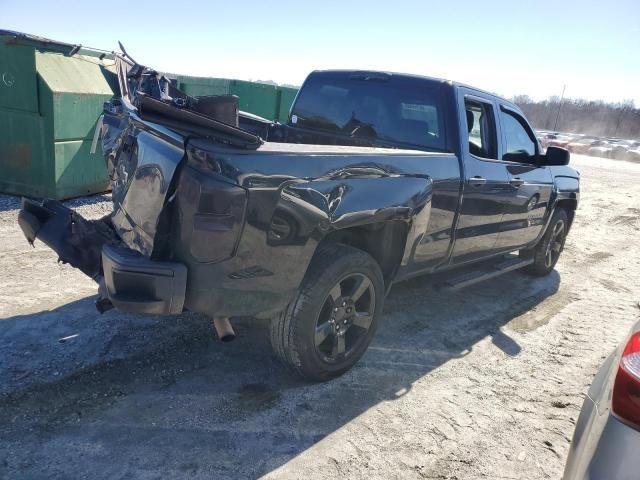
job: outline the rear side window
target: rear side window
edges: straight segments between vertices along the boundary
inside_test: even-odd
[[[469,152],[475,156],[483,158],[493,159],[497,159],[495,119],[492,106],[487,103],[469,99],[465,99],[465,109],[468,137]]]
[[[445,151],[446,140],[440,83],[431,80],[382,74],[368,75],[345,72],[321,72],[310,75],[299,94],[292,112],[291,123],[299,127],[319,130],[349,137],[401,144],[401,146],[414,147]]]
[[[531,163],[534,159],[536,155],[536,144],[523,119],[514,113],[505,110],[501,110],[501,124],[504,134],[504,138],[506,143],[504,152],[502,158],[503,160],[524,163]]]

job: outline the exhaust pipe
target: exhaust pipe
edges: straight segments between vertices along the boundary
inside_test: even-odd
[[[222,342],[229,342],[235,339],[235,333],[230,322],[229,321],[228,317],[213,317],[213,323],[214,327],[219,338]]]

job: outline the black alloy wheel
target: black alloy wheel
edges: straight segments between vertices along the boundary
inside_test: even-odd
[[[372,323],[376,302],[376,296],[372,281],[365,274],[355,273],[348,275],[336,283],[327,296],[318,316],[316,324],[315,345],[317,353],[328,363],[336,363],[351,355],[366,337]]]
[[[353,367],[366,351],[375,333],[382,312],[385,292],[383,275],[377,262],[367,253],[351,246],[337,243],[328,243],[319,245],[296,296],[287,309],[271,321],[271,342],[275,352],[283,362],[299,374],[314,381],[324,381],[341,375]]]
[[[559,219],[553,226],[549,242],[548,242],[545,254],[545,266],[548,268],[552,268],[558,260],[564,244],[565,237],[564,233],[565,227],[565,223],[564,219]]]
[[[528,273],[534,276],[544,276],[551,272],[554,268],[563,250],[569,228],[569,224],[567,212],[562,208],[555,209],[555,211],[544,234],[538,243],[532,249],[520,251],[520,256],[524,258],[529,258],[533,259],[533,263],[527,266],[524,270]]]

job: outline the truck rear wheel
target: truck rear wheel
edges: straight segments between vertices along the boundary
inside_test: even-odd
[[[525,271],[534,276],[543,276],[551,272],[554,268],[564,247],[565,242],[568,229],[568,217],[566,211],[562,208],[557,208],[554,213],[545,233],[538,243],[533,249],[520,251],[520,256],[524,258],[533,258],[535,262],[525,267]]]
[[[362,356],[371,342],[382,312],[384,297],[384,283],[381,271],[376,261],[367,253],[344,244],[328,244],[320,246],[314,256],[296,297],[287,309],[271,321],[271,340],[274,350],[283,362],[304,377],[316,381],[324,381],[340,376],[351,368]]]

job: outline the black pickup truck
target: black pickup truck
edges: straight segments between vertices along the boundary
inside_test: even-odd
[[[87,220],[53,200],[25,200],[18,220],[29,242],[39,238],[57,252],[61,260],[79,268],[99,283],[97,306],[151,314],[176,314],[186,310],[209,314],[222,338],[232,338],[229,317],[271,318],[271,341],[279,357],[299,373],[317,381],[339,376],[353,366],[367,349],[382,314],[384,298],[394,282],[478,262],[484,269],[476,275],[451,276],[446,286],[455,288],[520,267],[535,276],[550,273],[560,255],[579,200],[579,174],[568,166],[568,151],[551,147],[543,152],[529,123],[515,104],[486,92],[453,82],[419,76],[380,72],[346,71],[318,71],[311,73],[298,93],[285,126],[237,111],[237,97],[190,97],[177,90],[167,78],[123,55],[117,57],[121,97],[107,103],[97,129],[113,185],[114,212],[101,220]]]

